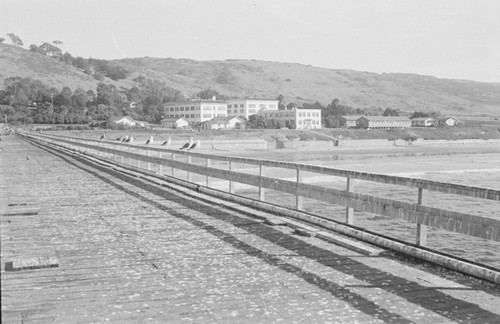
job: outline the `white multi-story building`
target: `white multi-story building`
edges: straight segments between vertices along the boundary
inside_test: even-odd
[[[227,117],[228,115],[227,105],[225,101],[212,99],[213,100],[204,100],[199,99],[195,100],[180,102],[174,102],[166,103],[163,108],[163,118],[177,118],[184,117],[189,123],[204,122],[217,117]]]
[[[247,119],[249,116],[257,114],[263,111],[278,110],[278,105],[279,101],[274,99],[258,99],[246,98],[244,99],[230,99],[226,100],[227,104],[227,109],[229,117],[236,116],[243,117]]]
[[[293,129],[321,129],[321,109],[308,109],[292,108],[294,109],[280,110],[273,111],[271,110],[266,110],[261,112],[262,115],[269,119],[273,119],[277,120],[285,127]]]

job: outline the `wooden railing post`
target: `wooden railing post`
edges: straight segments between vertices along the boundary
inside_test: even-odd
[[[207,158],[206,159],[206,167],[210,167],[211,165],[211,159]],[[210,176],[206,175],[206,187],[209,187],[209,177]]]
[[[350,207],[346,207],[346,223],[352,225],[354,224],[354,212],[353,208]],[[354,179],[348,177],[347,180],[347,184],[346,191],[349,192],[353,192],[354,190]]]
[[[303,207],[303,197],[301,196],[297,193],[296,196],[296,208],[297,210],[301,210]],[[296,173],[296,177],[297,189],[299,185],[302,182],[303,178],[302,174],[298,168],[297,167]]]
[[[235,192],[235,183],[233,181],[229,181],[229,193],[234,194]],[[231,161],[229,161],[229,171],[232,171],[233,169],[233,162]]]
[[[416,244],[419,246],[426,246],[427,244],[427,226],[417,222],[417,233]],[[418,205],[422,205],[426,203],[427,199],[427,197],[426,193],[423,188],[418,188]]]
[[[262,182],[261,180],[261,185],[259,187],[259,200],[261,201],[265,201],[265,188],[262,187]],[[259,164],[259,176],[262,177],[264,176],[264,168],[260,162]]]
[[[187,180],[188,182],[192,182],[192,173],[188,171],[187,174]],[[187,162],[188,164],[192,164],[192,157],[193,156],[189,155],[187,157]]]
[[[174,177],[174,168],[175,167],[171,166],[171,176]],[[174,152],[171,152],[171,161],[174,161]]]
[[[158,158],[161,159],[157,162],[159,162],[158,165],[158,174],[160,174],[161,175],[163,171],[162,170],[162,164],[161,160],[162,156],[162,152],[160,150],[158,153]]]
[[[151,171],[151,164],[149,160],[150,154],[150,149],[148,148],[146,152],[147,158],[147,170],[150,171]]]

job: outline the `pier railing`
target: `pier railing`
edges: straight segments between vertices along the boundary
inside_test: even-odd
[[[161,174],[175,176],[174,170],[182,170],[186,181],[192,181],[194,173],[206,177],[206,187],[210,186],[210,177],[228,181],[228,192],[235,193],[235,183],[250,185],[259,189],[259,200],[266,201],[266,188],[295,196],[295,209],[302,210],[304,198],[313,199],[346,208],[346,224],[353,224],[355,220],[354,210],[400,219],[417,225],[416,244],[426,246],[427,226],[495,241],[500,241],[500,220],[432,207],[425,205],[429,192],[439,192],[496,201],[500,201],[500,190],[446,183],[427,180],[354,171],[295,163],[208,154],[154,146],[128,144],[119,142],[67,137],[43,134],[25,133],[27,137],[63,146],[81,152],[97,155],[103,158]],[[355,191],[355,180],[358,180],[415,188],[415,203],[411,203],[364,194]],[[346,189],[337,189],[304,183],[302,176],[306,173],[346,178]],[[264,168],[276,168],[294,170],[295,181],[271,176]],[[253,165],[258,167],[258,174],[241,173],[235,168],[235,164]],[[228,169],[213,168],[214,161],[228,163]],[[193,158],[199,162],[193,164]]]

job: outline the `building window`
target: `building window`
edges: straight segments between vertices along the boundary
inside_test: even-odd
[[[249,104],[248,107],[251,108],[256,108],[256,104]]]

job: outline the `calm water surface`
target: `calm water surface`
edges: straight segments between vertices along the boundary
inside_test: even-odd
[[[500,190],[500,153],[443,153],[437,152],[425,153],[395,154],[391,152],[384,153],[350,154],[341,155],[324,152],[281,152],[273,154],[253,157],[258,158],[295,162],[344,169],[424,179]],[[435,249],[481,263],[500,268],[500,243],[440,230],[428,229],[428,246]],[[487,217],[500,219],[500,202],[432,192],[428,197],[429,206]],[[355,212],[355,225],[414,243],[416,236],[416,226],[406,222],[368,213]],[[416,189],[361,181],[356,181],[355,191],[381,197],[415,203],[417,198]],[[307,199],[304,203],[304,210],[343,221],[345,208]],[[345,178],[306,174],[303,181],[329,187],[345,188]],[[265,199],[293,206],[294,198],[278,193],[269,192]],[[293,174],[283,172],[282,178],[293,179]],[[270,170],[270,174],[276,175],[279,171]]]

